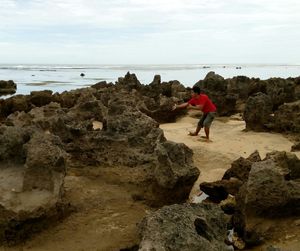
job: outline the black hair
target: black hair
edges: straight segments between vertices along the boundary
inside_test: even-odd
[[[192,90],[193,90],[194,93],[200,94],[201,90],[199,86],[193,86]]]

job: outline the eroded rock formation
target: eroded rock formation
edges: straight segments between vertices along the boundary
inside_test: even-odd
[[[225,174],[221,181],[206,183],[199,185],[216,201],[220,201],[226,199],[229,194],[235,196],[235,203],[231,205],[227,213],[233,214],[233,225],[235,230],[242,238],[248,246],[251,246],[259,244],[272,235],[272,227],[266,228],[262,219],[273,220],[291,216],[300,215],[300,181],[300,160],[293,154],[285,152],[274,152],[267,154],[265,159],[261,160],[256,152],[246,159],[241,158],[233,162],[232,166]],[[228,208],[224,200],[221,204],[225,212]],[[234,179],[234,189],[227,183]]]
[[[198,250],[209,251],[216,251],[229,250],[224,241],[226,238],[227,228],[226,224],[228,220],[218,206],[207,204],[184,204],[182,205],[177,205],[167,206],[146,217],[140,225],[140,230],[141,242],[139,246],[139,251],[154,250],[171,250],[194,251]]]

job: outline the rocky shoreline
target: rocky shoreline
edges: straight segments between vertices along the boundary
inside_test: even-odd
[[[190,89],[186,88],[177,81],[161,82],[160,76],[155,76],[153,82],[148,85],[141,84],[134,74],[128,73],[114,84],[101,82],[89,87],[59,94],[48,91],[33,92],[29,95],[17,95],[0,101],[0,151],[1,179],[7,181],[2,183],[0,241],[6,245],[14,245],[24,241],[33,234],[79,210],[65,197],[65,180],[69,170],[81,170],[90,167],[103,171],[116,170],[121,174],[130,173],[126,178],[120,178],[118,182],[130,187],[132,200],[141,202],[151,208],[162,208],[145,217],[139,226],[140,243],[133,243],[131,250],[214,250],[230,250],[234,247],[241,248],[241,244],[231,241],[225,242],[228,229],[234,228],[237,237],[244,248],[262,243],[271,232],[257,227],[262,218],[275,217],[281,218],[300,214],[299,198],[300,161],[294,154],[283,152],[270,153],[262,161],[258,153],[254,153],[248,158],[241,158],[232,163],[232,167],[224,175],[222,180],[211,183],[207,182],[200,185],[201,190],[210,196],[207,201],[200,204],[179,204],[186,202],[193,185],[200,173],[193,161],[193,151],[184,144],[168,141],[158,123],[172,122],[185,115],[185,111],[171,111],[173,104],[185,101],[189,98]],[[227,116],[238,113],[243,114],[247,130],[287,133],[295,140],[292,151],[298,151],[300,127],[300,78],[259,80],[240,76],[230,79],[225,79],[211,71],[205,79],[197,83],[203,91],[209,95],[217,105],[219,116]],[[100,128],[95,128],[94,122],[99,124]]]

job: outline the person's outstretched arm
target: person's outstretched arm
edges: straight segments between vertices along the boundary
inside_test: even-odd
[[[172,109],[173,110],[186,108],[190,105],[189,104],[188,102],[184,103],[183,103],[179,105],[175,104]]]

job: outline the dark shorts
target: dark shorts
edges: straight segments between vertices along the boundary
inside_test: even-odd
[[[204,127],[209,128],[211,125],[215,117],[216,113],[217,112],[212,112],[208,113],[204,113],[200,119],[198,123],[198,126],[202,128]]]

